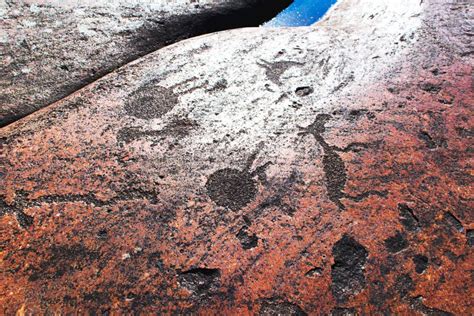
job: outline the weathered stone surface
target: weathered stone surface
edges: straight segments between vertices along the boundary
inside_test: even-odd
[[[2,58],[3,62],[0,71],[0,127],[12,122],[45,106],[53,103],[125,64],[159,48],[189,37],[222,30],[245,26],[255,26],[272,17],[291,2],[290,0],[190,0],[159,1],[139,0],[46,0],[33,0],[17,1],[1,0],[0,6]]]
[[[242,29],[191,39],[160,50],[122,68],[56,104],[2,129],[2,195],[0,304],[8,315],[18,310],[29,313],[61,312],[131,312],[247,314],[415,314],[472,315],[472,241],[473,219],[472,190],[473,62],[469,26],[473,13],[468,1],[393,1],[341,0],[323,21],[314,27],[293,29]]]

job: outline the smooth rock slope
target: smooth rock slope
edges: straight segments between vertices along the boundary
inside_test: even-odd
[[[256,26],[272,17],[290,3],[290,0],[183,0],[163,1],[135,0],[66,0],[36,0],[16,1],[0,0],[0,44],[2,48],[2,64],[0,70],[0,128],[43,107],[55,102],[125,64],[159,48],[189,37],[222,30],[245,26]]]
[[[64,99],[0,130],[2,140],[1,239],[0,303],[6,314],[59,312],[122,313],[275,315],[372,314],[468,315],[472,313],[473,221],[472,203],[473,51],[470,28],[474,10],[468,1],[433,0],[417,1],[340,0],[325,18],[313,27],[280,29],[250,28],[223,32],[187,40],[162,49],[125,66]]]

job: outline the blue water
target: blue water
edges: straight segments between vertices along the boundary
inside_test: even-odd
[[[285,27],[308,26],[313,24],[322,18],[325,14],[337,0],[295,0],[291,5],[271,20],[262,25],[265,27]]]

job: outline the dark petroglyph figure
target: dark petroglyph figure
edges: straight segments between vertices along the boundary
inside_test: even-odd
[[[257,182],[253,179],[253,175],[246,170],[242,171],[236,169],[226,168],[217,171],[210,176],[206,185],[208,194],[215,203],[220,206],[226,207],[232,210],[238,210],[240,209],[252,201],[255,197],[257,193]]]
[[[352,143],[344,148],[339,148],[328,144],[322,134],[327,131],[325,125],[331,118],[331,116],[327,114],[319,114],[313,123],[305,128],[300,128],[303,130],[298,134],[304,136],[309,134],[312,135],[324,150],[324,154],[322,162],[325,174],[328,197],[331,201],[337,205],[340,210],[345,210],[345,206],[341,201],[342,198],[347,198],[357,202],[359,202],[372,195],[384,197],[389,193],[386,191],[370,190],[355,196],[350,195],[345,193],[344,190],[347,180],[347,174],[344,162],[337,152],[357,152],[364,148],[366,149],[370,147],[376,146],[381,142],[367,143]]]
[[[171,90],[159,85],[158,82],[153,81],[142,86],[130,95],[125,104],[124,108],[127,114],[142,119],[152,119],[159,118],[173,109],[178,103],[178,96]]]
[[[230,168],[225,168],[217,171],[210,175],[206,184],[206,188],[209,196],[216,204],[234,211],[241,209],[255,199],[258,191],[256,178],[262,181],[265,177],[264,174],[266,167],[272,163],[267,163],[257,168],[252,173],[250,170],[252,164],[257,154],[253,154],[249,159],[245,168],[241,170]]]
[[[265,73],[268,79],[275,84],[280,86],[282,84],[281,79],[281,77],[289,68],[303,65],[303,63],[296,62],[292,61],[279,61],[271,63],[264,60],[261,60],[261,62],[257,62],[257,65],[265,69]]]
[[[325,124],[330,120],[331,116],[326,114],[319,114],[311,125],[303,129],[300,135],[304,135],[311,134],[323,148],[324,152],[323,161],[323,167],[325,174],[328,193],[328,198],[337,205],[339,209],[344,210],[345,208],[340,199],[344,197],[343,191],[347,180],[347,176],[344,163],[333,147],[328,144],[323,137],[322,134],[326,131]]]

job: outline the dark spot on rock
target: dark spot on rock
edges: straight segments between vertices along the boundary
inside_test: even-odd
[[[455,263],[460,259],[463,259],[464,257],[464,255],[459,255],[459,256],[455,254],[455,253],[450,250],[446,250],[445,252],[444,250],[444,255],[451,261]]]
[[[175,119],[166,126],[163,130],[159,132],[164,135],[171,135],[176,137],[177,139],[185,137],[189,135],[191,131],[195,129],[199,126],[196,122],[191,120],[187,118],[183,118],[181,119]]]
[[[209,92],[219,91],[227,89],[228,83],[226,79],[219,79],[221,80],[217,81],[213,87],[207,90]]]
[[[65,295],[63,298],[63,303],[68,306],[75,307],[77,302],[78,301],[74,298],[68,295]]]
[[[474,246],[474,230],[467,230],[467,235],[466,233],[467,238],[467,242],[470,247]]]
[[[383,198],[385,198],[388,194],[388,192],[386,191],[368,190],[370,191],[367,191],[357,195],[353,195],[343,194],[343,196],[351,200],[358,202],[360,202],[370,197],[371,196],[377,196]]]
[[[349,117],[352,119],[358,119],[364,115],[368,114],[366,113],[371,113],[366,109],[354,109],[349,112]]]
[[[148,254],[147,265],[149,268],[154,267],[161,271],[164,269],[164,264],[161,257],[161,254],[157,252],[154,252],[149,255]]]
[[[299,87],[295,90],[295,94],[300,97],[308,96],[309,95],[314,92],[313,88],[308,86],[304,86],[306,87]]]
[[[455,129],[459,136],[465,138],[470,138],[474,137],[474,129],[468,129],[461,127],[456,127]]]
[[[423,273],[427,268],[428,266],[429,260],[427,256],[421,255],[418,254],[413,257],[413,261],[415,265],[415,271],[419,274]]]
[[[32,273],[29,278],[30,281],[34,281],[40,279],[54,279],[59,278],[66,274],[71,274],[76,271],[80,271],[90,266],[92,262],[99,259],[99,253],[88,249],[80,244],[68,246],[54,246],[49,250],[50,258],[40,263],[38,268],[32,268]]]
[[[32,226],[32,225],[34,221],[33,217],[26,214],[22,211],[19,210],[15,211],[15,216],[17,220],[20,227],[26,229]]]
[[[295,101],[293,101],[290,105],[290,107],[296,109],[300,109],[303,105]]]
[[[420,228],[419,221],[417,217],[415,215],[412,209],[405,204],[398,204],[398,208],[400,217],[400,221],[405,228],[410,231],[418,231]]]
[[[234,169],[226,168],[217,171],[210,176],[206,184],[208,194],[215,203],[220,206],[226,207],[232,210],[238,210],[245,206],[253,200],[254,200],[257,193],[257,187],[256,182],[248,172]]]
[[[266,199],[254,210],[253,215],[256,216],[260,216],[265,210],[273,208],[277,209],[283,213],[289,216],[294,216],[295,212],[296,214],[296,209],[291,206],[287,204],[282,200],[282,196],[280,194],[276,196],[271,196]],[[293,180],[289,180],[290,183]]]
[[[373,280],[370,285],[369,294],[369,300],[370,304],[371,304],[378,307],[379,309],[386,305],[386,301],[390,299],[390,295],[385,289],[385,282],[380,281],[376,280]]]
[[[337,307],[333,309],[330,314],[332,316],[353,316],[357,315],[357,313],[355,309],[353,308]]]
[[[258,238],[255,234],[249,235],[247,231],[248,227],[244,226],[244,227],[240,229],[240,230],[236,236],[239,240],[241,244],[243,249],[247,250],[256,247],[258,244]]]
[[[220,284],[220,271],[217,269],[198,268],[185,271],[179,274],[179,281],[180,285],[184,287],[190,291],[194,296],[204,296],[218,292]]]
[[[142,131],[140,128],[132,127],[124,127],[119,130],[116,137],[118,142],[127,144],[137,139],[139,139],[143,136],[144,136]]]
[[[456,230],[460,232],[464,232],[464,228],[461,222],[450,212],[445,212],[444,215],[444,219],[447,224],[452,227]]]
[[[381,264],[383,265],[380,265],[379,269],[382,276],[387,276],[391,271],[391,267],[387,265]]]
[[[144,138],[153,138],[170,136],[174,136],[175,141],[185,137],[189,135],[190,132],[198,126],[195,122],[187,119],[176,119],[169,123],[167,126],[160,130],[143,130],[137,127],[125,127],[119,130],[117,134],[117,140],[119,143],[123,143],[127,144],[133,141]]]
[[[310,277],[321,276],[323,272],[323,269],[319,267],[316,267],[312,269],[305,273],[306,278],[307,277]]]
[[[85,294],[83,296],[84,301],[91,302],[93,302],[99,305],[105,305],[110,303],[110,298],[108,293],[104,292],[93,291],[93,292]]]
[[[390,93],[395,94],[399,94],[400,91],[399,88],[395,87],[388,87],[387,89]]]
[[[108,234],[107,230],[103,229],[102,229],[98,231],[97,236],[98,239],[107,239]]]
[[[395,253],[399,252],[408,247],[408,242],[406,238],[401,232],[397,232],[394,236],[388,238],[383,242],[385,242],[385,246],[390,253]]]
[[[318,142],[320,142],[320,138],[319,140],[318,137],[323,137],[320,135],[326,131],[325,123],[326,124],[331,118],[332,117],[328,114],[318,114],[315,120],[312,124],[305,128],[302,134],[311,134],[315,137]]]
[[[399,276],[398,276],[395,282],[393,289],[394,292],[399,294],[400,298],[402,298],[406,297],[409,293],[411,291],[414,289],[414,284],[412,278],[407,274],[403,274]]]
[[[427,82],[420,84],[420,89],[427,92],[432,93],[437,93],[441,90],[441,86],[433,83]]]
[[[440,147],[446,147],[447,145],[446,140],[442,139],[438,140],[433,139],[430,134],[425,131],[420,131],[418,134],[418,136],[426,145],[429,149],[434,149]]]
[[[283,300],[277,299],[265,299],[263,301],[258,315],[263,316],[273,316],[277,315],[294,316],[305,316],[307,315],[300,307],[295,304]]]
[[[346,87],[353,81],[354,81],[355,77],[353,73],[351,73],[346,79],[339,84],[333,89],[332,93],[334,93]]]
[[[436,68],[431,71],[433,75],[437,76],[441,73],[440,72],[438,68]]]
[[[178,102],[178,97],[169,89],[160,86],[155,82],[150,83],[141,87],[131,94],[125,104],[125,111],[130,115],[142,119],[152,119],[159,118],[170,111]]]
[[[348,235],[344,235],[334,246],[332,250],[334,261],[331,273],[332,281],[331,288],[333,295],[338,302],[344,302],[351,296],[361,291],[366,286],[366,281],[364,271],[364,266],[368,257],[368,253],[366,249],[354,239]]]

